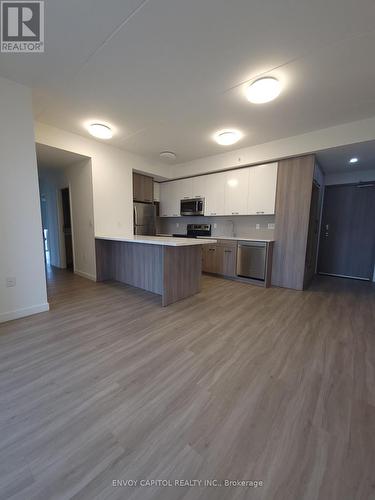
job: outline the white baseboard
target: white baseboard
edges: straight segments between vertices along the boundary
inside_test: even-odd
[[[1,323],[28,316],[43,312],[49,311],[49,303],[41,304],[25,308],[7,312],[3,313],[0,313],[0,323]]]
[[[74,270],[75,274],[76,274],[82,277],[96,282],[96,276],[93,275],[76,269]]]

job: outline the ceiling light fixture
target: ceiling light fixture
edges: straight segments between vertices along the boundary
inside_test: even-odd
[[[281,85],[279,81],[275,78],[271,77],[263,77],[256,80],[247,87],[245,92],[248,100],[253,103],[259,104],[269,102],[273,100],[278,97],[281,92]]]
[[[226,130],[217,131],[219,132],[215,133],[213,137],[216,142],[220,145],[225,145],[223,146],[231,145],[237,142],[241,139],[243,134],[240,131],[232,129],[224,129]]]
[[[99,123],[92,123],[88,125],[88,130],[91,135],[97,138],[104,139],[110,139],[113,137],[113,133],[111,129],[108,125],[106,125]]]
[[[174,152],[168,151],[162,151],[159,156],[163,159],[168,160],[175,160],[177,156]]]
[[[354,157],[350,159],[349,162],[351,164],[353,164],[358,162],[358,158],[356,157]]]

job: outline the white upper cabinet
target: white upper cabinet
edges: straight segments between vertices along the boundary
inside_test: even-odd
[[[182,179],[175,181],[174,182],[176,191],[176,195],[179,196],[179,202],[183,199],[191,199],[192,197],[192,186],[193,182],[192,178],[185,178],[187,179]]]
[[[262,165],[184,179],[160,183],[160,217],[180,217],[180,203],[182,199],[205,198],[205,216],[237,215],[258,215],[275,214],[275,205],[278,163]]]
[[[275,214],[276,184],[277,186],[277,175],[278,163],[272,163],[251,167],[249,170],[249,189],[247,213],[251,215]]]
[[[246,215],[248,207],[249,172],[250,168],[243,168],[226,172],[225,187],[225,215]]]
[[[197,176],[199,177],[194,177],[190,180],[192,180],[192,194],[191,198],[206,198],[206,178],[209,176]]]
[[[226,172],[223,173],[219,173],[207,175],[201,178],[205,178],[205,216],[217,216],[225,214],[225,210],[224,201],[225,192]]]
[[[154,201],[156,201],[160,202],[160,184],[159,182],[155,182],[153,183],[154,191]]]
[[[160,217],[180,217],[180,186],[175,182],[166,182],[160,184]]]
[[[171,199],[170,195],[171,191],[171,183],[169,182],[167,183],[161,183],[160,186],[160,207],[159,212],[161,217],[167,217],[171,216]]]

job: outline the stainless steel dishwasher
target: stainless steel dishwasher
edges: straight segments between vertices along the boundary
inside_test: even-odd
[[[251,242],[249,241],[239,241],[237,249],[237,276],[242,277],[260,280],[265,280],[266,259],[267,249],[267,243],[258,241]]]

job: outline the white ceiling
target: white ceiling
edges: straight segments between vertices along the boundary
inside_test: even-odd
[[[352,172],[370,170],[375,169],[375,140],[366,142],[342,146],[321,151],[315,154],[320,165],[323,169],[325,173]],[[352,157],[357,157],[359,161],[354,164],[350,164],[349,161]]]
[[[116,133],[111,143],[124,149],[157,159],[160,151],[171,150],[177,153],[177,163],[246,146],[253,145],[375,115],[375,67],[373,60],[375,41],[375,3],[370,0],[149,0],[47,0],[46,5],[46,52],[42,54],[0,54],[0,75],[33,87],[34,113],[37,120],[83,135],[88,135],[83,126],[86,119],[104,120],[115,125]],[[279,77],[286,89],[276,101],[263,105],[252,105],[243,97],[244,84],[262,73]],[[241,129],[246,136],[236,145],[224,148],[211,141],[211,134],[216,130],[231,126]]]
[[[63,168],[90,158],[71,152],[45,145],[40,144],[36,143],[36,150],[37,162],[38,168],[52,168],[57,169]]]

